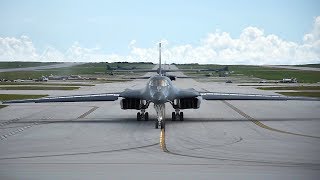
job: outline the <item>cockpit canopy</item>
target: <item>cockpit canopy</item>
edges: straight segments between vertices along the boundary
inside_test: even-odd
[[[155,79],[157,78],[150,80],[149,85],[150,86],[160,86],[164,87],[165,86],[169,86],[169,84],[168,80],[164,79]]]

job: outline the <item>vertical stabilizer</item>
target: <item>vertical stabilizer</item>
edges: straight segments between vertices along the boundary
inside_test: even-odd
[[[163,75],[162,74],[161,70],[162,72],[161,62],[161,41],[159,44],[159,72],[158,70],[159,75]]]

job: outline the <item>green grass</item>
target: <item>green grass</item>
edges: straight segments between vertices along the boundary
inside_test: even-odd
[[[227,65],[223,65],[209,64],[177,64],[176,66],[180,69],[205,69],[207,68],[216,69],[225,67]]]
[[[0,90],[73,90],[81,88],[79,87],[74,86],[72,87],[55,86],[0,86]]]
[[[16,61],[18,62],[0,62],[0,69],[15,68],[22,68],[29,67],[42,66],[56,64],[58,63],[54,62],[22,62]]]
[[[254,86],[261,87],[265,86],[269,86],[271,85],[267,85],[253,84],[241,84],[236,86]]]
[[[284,87],[259,87],[256,89],[265,90],[320,90],[320,86],[288,86]]]
[[[75,84],[69,83],[52,83],[36,82],[0,82],[0,86],[3,85],[33,85],[54,86],[96,86],[93,84],[89,84],[73,83]]]
[[[21,71],[17,72],[1,72],[0,75],[0,79],[14,80],[17,79],[36,79],[41,77],[42,76],[48,76],[52,74],[55,74],[55,72],[51,71]]]
[[[297,78],[298,82],[303,83],[315,83],[320,81],[320,71],[308,71],[296,70],[284,69],[265,67],[259,66],[237,65],[228,65],[229,69],[229,71],[233,71],[233,75],[232,73],[231,76],[238,76],[245,75],[243,76],[253,77],[270,80],[281,80],[284,78]],[[176,65],[180,68],[198,69],[203,68],[220,68],[225,66],[223,65],[202,65],[192,64],[190,65]],[[204,75],[204,71],[197,74],[200,75]],[[196,74],[198,73],[194,73],[192,74]]]
[[[0,109],[8,106],[6,105],[0,105]]]
[[[218,77],[219,75],[219,73],[217,72],[207,72],[205,71],[199,72],[195,70],[199,69],[217,69],[224,68],[226,65],[207,64],[202,65],[198,64],[177,64],[176,66],[180,69],[193,69],[196,71],[187,71],[183,72],[185,75],[192,76],[207,77],[209,75],[211,77]]]
[[[0,94],[0,101],[14,100],[19,99],[35,99],[45,97],[49,95],[34,95],[18,94]]]
[[[294,77],[292,78],[297,78],[298,82],[303,83],[315,83],[320,81],[320,72],[312,71],[289,70],[237,70],[239,71],[235,71],[235,72],[246,75],[247,76],[251,76],[264,79],[271,80],[281,80],[284,78],[289,78]]]
[[[79,75],[93,75],[99,73],[106,74],[106,75],[112,71],[106,71],[106,63],[85,63],[87,64],[83,64],[75,66],[62,68],[56,68],[40,71],[32,71],[10,72],[1,72],[0,75],[0,79],[6,79],[10,80],[21,79],[36,79],[41,77],[42,76],[56,75],[58,76]],[[113,67],[118,65],[116,64],[118,64],[122,67],[129,67],[136,66],[137,69],[142,68],[150,69],[154,67],[154,65],[152,64],[138,63],[109,63],[109,65]],[[113,72],[113,74],[118,75],[126,75],[129,73],[127,72]],[[135,75],[141,75],[146,73],[135,73]]]
[[[301,67],[309,67],[316,68],[320,68],[320,64],[306,64],[302,65],[296,65],[294,66]]]
[[[298,96],[313,97],[320,97],[320,92],[277,92],[277,93],[288,96]]]

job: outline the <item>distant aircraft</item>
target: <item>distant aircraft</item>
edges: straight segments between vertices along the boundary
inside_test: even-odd
[[[296,78],[285,78],[279,81],[281,83],[297,83],[298,82]]]
[[[250,94],[227,93],[211,92],[199,92],[192,88],[188,89],[181,89],[174,86],[168,77],[162,75],[161,58],[161,42],[159,45],[159,70],[158,74],[151,77],[144,88],[135,90],[129,89],[119,93],[107,93],[99,94],[79,95],[55,97],[49,97],[37,99],[19,100],[6,101],[2,103],[28,103],[32,102],[36,103],[55,102],[76,102],[99,101],[114,101],[121,98],[120,104],[122,109],[126,110],[130,109],[139,110],[137,114],[137,120],[148,120],[150,115],[146,111],[152,102],[157,114],[157,118],[155,122],[155,128],[165,128],[165,104],[170,103],[175,110],[172,114],[172,121],[178,120],[183,121],[184,119],[183,109],[196,109],[200,108],[201,99],[208,100],[307,100],[318,101],[318,98],[295,97],[291,97],[272,95]]]

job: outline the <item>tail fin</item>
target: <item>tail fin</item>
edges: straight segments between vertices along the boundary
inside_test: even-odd
[[[162,72],[161,64],[161,41],[159,44],[159,69],[158,74],[161,75],[162,75],[162,74],[161,70]]]
[[[108,70],[112,70],[112,69],[107,63],[106,69]]]

